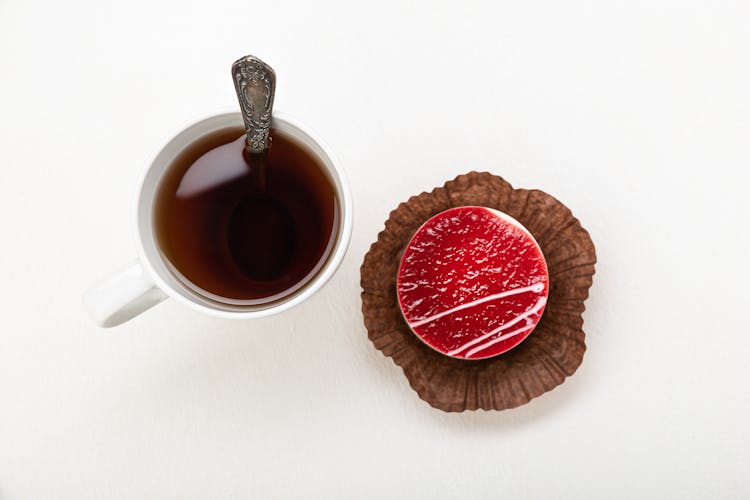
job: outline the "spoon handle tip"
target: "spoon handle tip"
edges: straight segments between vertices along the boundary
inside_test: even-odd
[[[271,120],[276,80],[275,73],[271,67],[258,58],[248,54],[234,62],[232,66],[232,75],[243,118],[247,133],[248,146],[251,153],[263,153],[268,149]]]

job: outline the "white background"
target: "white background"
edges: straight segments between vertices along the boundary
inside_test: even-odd
[[[750,422],[748,298],[750,125],[750,7],[746,1],[353,2],[313,1],[52,2],[0,0],[0,299],[0,499],[417,498],[749,498]],[[419,400],[397,367],[368,342],[360,315],[359,265],[392,207],[405,198],[472,169],[493,171],[519,187],[540,188],[563,200],[590,230],[600,258],[585,317],[588,351],[578,372],[557,389],[512,412],[443,414]],[[248,323],[210,319],[169,301],[116,330],[99,330],[84,316],[79,297],[86,287],[134,256],[132,200],[140,173],[167,138],[192,119],[235,104],[229,65],[246,52],[261,56],[278,71],[277,106],[313,127],[337,152],[350,177],[356,208],[352,246],[338,274],[314,299],[283,315]]]

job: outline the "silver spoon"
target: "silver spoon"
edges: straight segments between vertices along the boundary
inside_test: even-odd
[[[265,191],[266,154],[270,144],[270,131],[276,78],[275,73],[271,67],[259,59],[251,55],[247,55],[234,62],[232,66],[232,73],[234,84],[246,130],[247,142],[245,151],[246,160],[253,170],[252,174],[257,187],[261,191]]]
[[[232,74],[237,95],[246,129],[248,146],[251,153],[258,154],[265,153],[269,145],[269,136],[276,78],[272,68],[256,57],[249,55],[241,58],[234,62],[232,66]]]
[[[232,257],[245,275],[256,281],[270,281],[282,278],[288,269],[293,254],[295,241],[295,227],[294,220],[286,205],[268,192],[266,182],[268,165],[267,155],[270,144],[271,117],[275,90],[275,74],[272,68],[258,58],[249,55],[236,60],[232,66],[232,75],[246,130],[247,138],[244,157],[249,168],[252,185],[251,191],[237,206],[230,217],[228,235]]]

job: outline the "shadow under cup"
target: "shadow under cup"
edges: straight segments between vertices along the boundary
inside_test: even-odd
[[[208,156],[203,154],[222,143],[241,151],[243,123],[240,113],[227,113],[202,120],[182,131],[163,148],[147,173],[138,202],[138,229],[144,258],[167,293],[200,309],[259,316],[281,311],[307,298],[326,282],[338,266],[346,249],[351,229],[351,220],[348,210],[349,201],[344,181],[333,156],[323,143],[300,125],[285,117],[275,114],[272,124],[272,135],[276,141],[271,148],[268,171],[277,173],[276,179],[287,179],[293,172],[277,172],[272,159],[278,158],[284,144],[292,146],[286,149],[298,150],[298,155],[289,158],[314,160],[315,175],[326,180],[331,198],[330,220],[323,221],[317,226],[310,224],[309,210],[297,200],[307,194],[300,191],[274,191],[275,184],[269,175],[268,194],[263,190],[263,198],[282,199],[290,219],[296,222],[295,256],[303,255],[307,260],[298,266],[291,260],[291,271],[267,283],[236,272],[241,266],[241,260],[228,258],[231,248],[225,242],[237,212],[243,210],[242,201],[238,209],[231,190],[243,181],[222,182],[222,171],[217,169],[215,184],[231,191],[216,190],[204,205],[233,214],[231,220],[223,215],[214,221],[190,215],[173,223],[173,228],[184,224],[178,240],[164,235],[164,199],[178,193],[191,170]],[[217,269],[232,269],[232,275],[211,277],[210,268],[202,278],[189,264],[199,258],[208,266]],[[227,289],[201,285],[230,278],[235,281]],[[317,241],[317,250],[310,254],[301,254],[299,248],[306,248],[306,241]],[[223,239],[201,241],[202,233],[207,231],[215,236],[221,234]],[[210,168],[198,169],[198,177],[211,178],[211,165],[204,165]],[[317,230],[319,240],[311,240],[311,233]],[[302,176],[297,183],[316,180]]]

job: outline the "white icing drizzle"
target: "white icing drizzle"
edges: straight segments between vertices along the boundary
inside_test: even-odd
[[[544,288],[544,283],[535,283],[535,284],[528,286],[509,290],[499,293],[487,296],[452,308],[428,317],[410,323],[411,328],[415,328],[440,318],[458,311],[491,301],[527,292],[531,292],[540,293]]]
[[[542,296],[537,300],[536,304],[526,311],[513,319],[493,330],[464,344],[446,354],[453,356],[468,348],[473,346],[489,338],[535,314],[541,310],[546,303],[546,297]],[[478,351],[490,346],[499,341],[517,334],[527,329],[533,328],[534,324],[509,333],[480,346],[467,353],[466,358]]]
[[[506,334],[502,335],[475,348],[467,352],[466,355],[467,358],[471,357],[472,355],[497,343],[522,333],[533,328],[534,325],[530,325],[514,330]]]

